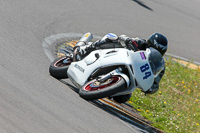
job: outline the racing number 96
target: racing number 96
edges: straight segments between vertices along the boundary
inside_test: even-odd
[[[144,75],[143,80],[146,79],[151,76],[151,72],[146,70],[149,70],[150,66],[149,68],[149,64],[145,63],[147,64],[141,66],[140,69],[143,74],[145,71],[145,77]]]

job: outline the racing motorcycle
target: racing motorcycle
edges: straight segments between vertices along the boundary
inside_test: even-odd
[[[85,33],[79,41],[75,46],[74,50],[65,56],[54,60],[49,67],[49,71],[52,76],[58,79],[69,78],[72,82],[79,90],[79,95],[83,98],[87,100],[93,100],[102,98],[107,97],[115,97],[132,93],[136,88],[140,88],[143,91],[147,91],[152,85],[154,81],[154,77],[164,68],[164,60],[162,56],[158,51],[153,48],[148,48],[145,50],[138,51],[133,48],[127,43],[125,43],[127,38],[126,36],[120,36],[122,46],[127,48],[120,48],[100,49],[92,51],[90,54],[83,58],[79,57],[78,47],[89,44],[92,38],[92,33]],[[114,34],[107,34],[102,40],[109,37],[115,37]]]

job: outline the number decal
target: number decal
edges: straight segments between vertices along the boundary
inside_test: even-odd
[[[149,69],[149,65],[147,64],[144,65],[140,67],[141,72],[144,72]]]
[[[145,77],[144,75],[143,79],[146,79],[151,76],[151,72],[145,72]]]
[[[150,71],[146,72],[148,69],[149,71],[149,67],[150,68],[148,64],[146,62],[146,64],[140,67],[141,72],[144,73],[145,71],[145,76],[143,77],[143,81],[144,80],[151,76],[151,72]]]

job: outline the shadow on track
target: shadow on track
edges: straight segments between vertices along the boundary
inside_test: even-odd
[[[140,5],[141,6],[151,11],[153,11],[153,9],[148,6],[144,4],[145,3],[140,0],[131,0],[133,1]]]
[[[63,83],[73,90],[74,92],[79,93],[78,87],[77,89],[75,86],[74,86],[61,79],[62,80],[58,80]]]

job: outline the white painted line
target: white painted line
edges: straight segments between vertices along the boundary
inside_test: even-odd
[[[167,53],[164,55],[169,56],[170,56],[177,59],[183,60],[187,62],[189,62],[193,63],[197,65],[200,65],[200,62],[193,61],[191,62],[191,60],[187,59],[186,58],[175,55],[173,54]]]
[[[52,55],[51,49],[50,47],[58,40],[71,37],[81,37],[82,35],[83,34],[71,33],[65,33],[61,34],[55,34],[45,38],[42,44],[44,51],[47,56],[51,62],[55,59],[53,53]]]

